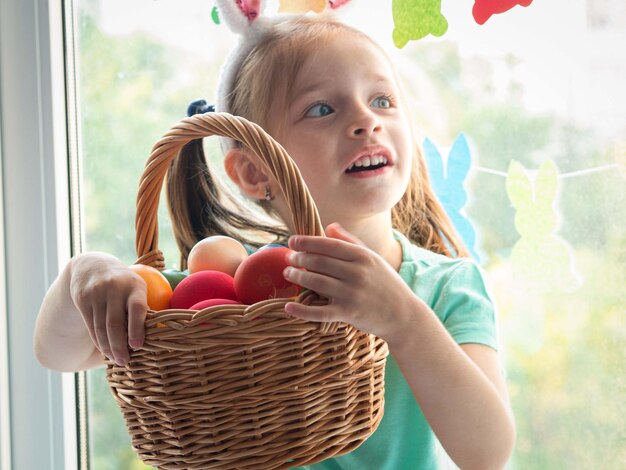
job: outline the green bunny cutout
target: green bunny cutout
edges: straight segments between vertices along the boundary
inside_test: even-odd
[[[558,224],[555,202],[558,192],[558,172],[553,160],[546,160],[541,164],[533,184],[524,167],[518,161],[511,161],[506,182],[507,194],[516,211],[515,226],[521,237],[513,247],[511,257],[514,274],[527,285],[542,290],[557,289],[570,292],[581,286],[581,281],[574,268],[574,260],[570,246],[565,241],[555,234]]]
[[[394,23],[393,38],[394,44],[400,49],[404,47],[409,40],[418,40],[430,34],[437,36],[441,36],[447,31],[448,23],[446,19],[441,13],[441,0],[393,0],[392,5],[392,11]]]

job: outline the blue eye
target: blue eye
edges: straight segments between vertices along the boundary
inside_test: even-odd
[[[323,117],[335,113],[332,107],[324,103],[320,103],[315,105],[308,109],[305,115],[308,117]]]
[[[384,109],[391,108],[392,104],[392,100],[387,96],[382,96],[375,98],[372,103],[372,106],[382,108]]]

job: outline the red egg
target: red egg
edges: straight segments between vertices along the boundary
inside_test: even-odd
[[[201,301],[208,299],[213,299],[217,298],[237,300],[237,296],[234,289],[234,278],[220,271],[200,271],[191,274],[180,282],[175,289],[170,300],[170,308],[175,309],[187,309]]]
[[[191,310],[201,310],[209,307],[221,305],[240,304],[240,302],[236,300],[228,299],[214,298],[210,298],[212,299],[207,299],[199,302],[195,304],[190,307]]]
[[[239,300],[248,305],[267,299],[274,298],[292,297],[297,295],[299,290],[298,286],[286,280],[283,275],[284,269],[289,266],[288,255],[293,252],[290,248],[268,247],[251,255],[240,264],[234,276],[234,286]]]

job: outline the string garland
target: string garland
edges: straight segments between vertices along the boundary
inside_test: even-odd
[[[559,179],[571,178],[590,174],[595,173],[619,169],[619,165],[617,163],[613,163],[590,168],[571,172],[561,173],[558,176]],[[472,165],[471,169],[476,171],[495,175],[507,178],[508,173],[501,171],[479,166],[477,165]]]
[[[464,183],[471,170],[506,178],[505,184],[508,197],[516,212],[515,227],[520,237],[511,250],[510,261],[517,278],[540,290],[556,289],[569,292],[581,287],[581,278],[576,269],[575,256],[569,244],[556,233],[558,226],[558,215],[555,203],[559,189],[559,180],[584,176],[601,172],[621,170],[619,161],[570,172],[559,173],[553,160],[547,159],[542,162],[537,170],[529,170],[515,160],[510,160],[508,172],[501,171],[472,164],[472,155],[465,135],[461,132],[447,152],[446,158],[442,157],[443,152],[428,138],[424,139],[423,148],[429,174],[434,190],[456,229],[474,258],[480,261],[475,245],[477,238],[473,223],[465,214],[464,207],[468,199]],[[617,149],[616,158],[624,157],[624,150]]]
[[[394,28],[392,34],[394,44],[401,50],[409,41],[421,39],[429,35],[440,37],[448,31],[448,22],[441,10],[441,0],[392,0],[392,14],[394,22]],[[529,7],[533,0],[475,0],[472,9],[472,15],[477,24],[482,25],[494,15],[504,13],[517,6]],[[336,9],[341,7],[350,2],[350,0],[279,0],[278,11],[282,13],[306,13],[310,12],[321,13],[327,8]],[[245,10],[258,8],[260,0],[236,0],[241,9]],[[219,24],[220,22],[216,8],[213,8],[211,15],[214,23]]]

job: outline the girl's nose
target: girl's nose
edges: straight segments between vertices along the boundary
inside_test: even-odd
[[[372,135],[372,134],[381,130],[382,126],[377,116],[373,113],[371,109],[367,108],[368,109],[358,109],[356,116],[348,130],[350,137],[367,137]]]

